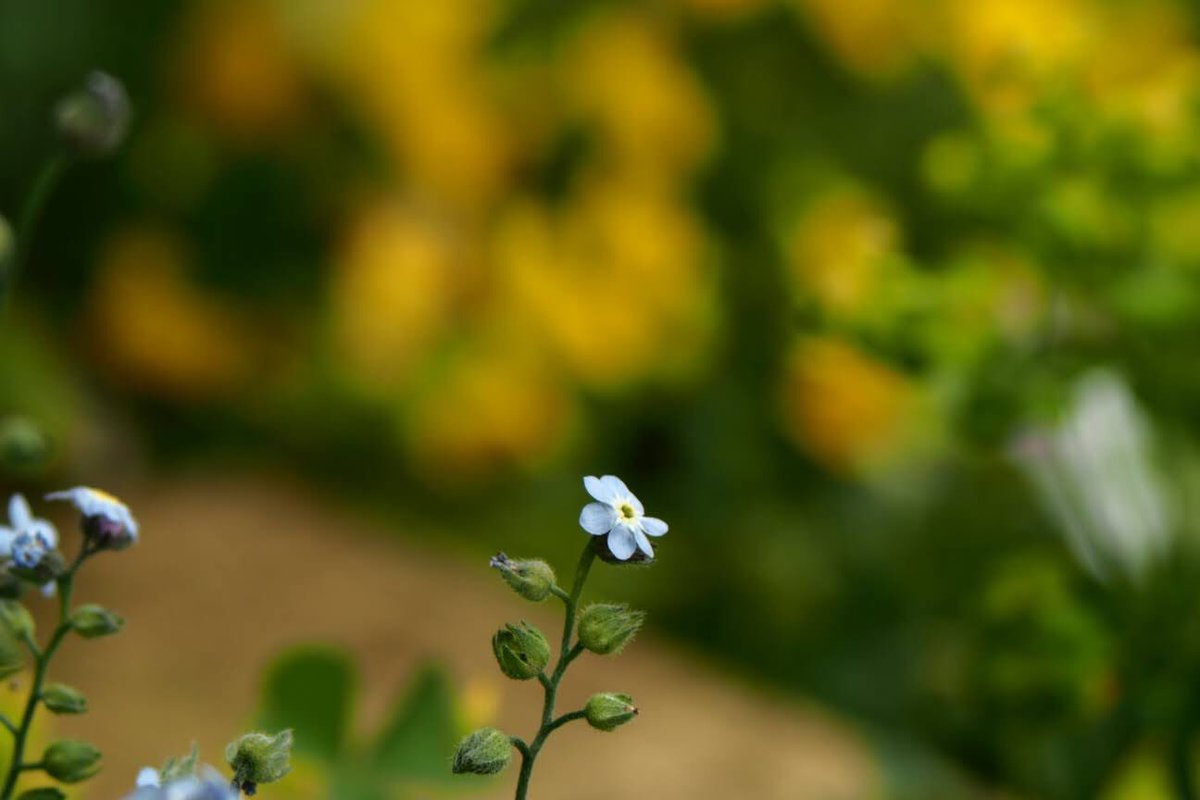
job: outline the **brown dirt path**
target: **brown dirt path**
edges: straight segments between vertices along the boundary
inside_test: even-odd
[[[261,669],[282,646],[331,640],[357,653],[363,673],[363,714],[368,724],[377,722],[394,694],[421,661],[431,658],[448,664],[458,682],[486,680],[503,692],[498,724],[526,736],[534,723],[540,688],[502,680],[493,668],[488,642],[496,624],[525,616],[549,631],[562,623],[550,606],[532,609],[484,570],[431,552],[347,513],[318,504],[296,485],[249,476],[238,479],[190,479],[142,488],[126,494],[144,529],[142,544],[88,568],[78,598],[104,603],[125,614],[130,622],[121,636],[89,642],[71,641],[52,677],[80,688],[91,698],[91,714],[58,721],[59,734],[93,739],[103,744],[107,763],[88,796],[108,800],[128,790],[138,767],[184,750],[194,738],[210,761],[219,759],[223,744],[251,718]],[[619,688],[639,699],[641,718],[618,734],[606,736],[577,723],[558,732],[539,761],[532,794],[539,800],[570,797],[576,800],[747,798],[758,800],[838,800],[879,795],[872,757],[852,731],[816,709],[736,684],[696,659],[648,636],[615,661],[584,657],[572,670],[562,703],[580,703],[593,691]],[[480,796],[511,798],[511,774]]]

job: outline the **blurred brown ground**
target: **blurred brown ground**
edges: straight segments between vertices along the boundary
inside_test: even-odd
[[[106,800],[127,792],[138,769],[199,742],[202,756],[217,763],[224,742],[243,729],[254,713],[262,668],[285,645],[318,641],[340,642],[360,658],[363,688],[361,723],[374,726],[417,665],[429,658],[448,664],[456,681],[494,680],[503,694],[498,724],[525,736],[534,724],[540,688],[495,678],[488,642],[495,626],[507,618],[528,617],[548,630],[562,623],[551,606],[532,610],[486,571],[416,546],[353,515],[318,504],[299,486],[284,481],[245,476],[235,479],[184,479],[125,492],[145,531],[142,543],[128,552],[99,560],[85,572],[77,599],[104,603],[128,616],[122,635],[92,642],[70,641],[51,677],[84,689],[91,701],[91,714],[57,720],[57,733],[101,742],[107,764],[86,794]],[[540,799],[686,798],[833,799],[878,796],[877,776],[866,747],[851,731],[817,710],[740,684],[648,635],[616,661],[582,658],[562,692],[562,707],[577,707],[593,691],[620,688],[638,698],[642,716],[618,735],[603,735],[577,723],[558,732],[538,762],[531,794]],[[507,774],[472,797],[511,798],[513,774]]]

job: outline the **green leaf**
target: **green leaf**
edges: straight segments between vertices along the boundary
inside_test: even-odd
[[[52,787],[39,787],[22,792],[16,800],[65,800],[66,796],[60,789]]]
[[[373,759],[377,770],[393,778],[445,780],[449,774],[447,765],[458,739],[451,687],[444,671],[439,667],[428,665],[420,671],[403,700],[397,707],[375,744]]]
[[[328,762],[336,761],[345,748],[355,694],[355,671],[350,657],[339,649],[323,646],[307,646],[288,651],[281,655],[267,671],[259,725],[266,730],[294,729],[295,751]]]

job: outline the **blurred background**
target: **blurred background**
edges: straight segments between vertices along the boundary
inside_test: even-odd
[[[111,764],[93,796],[117,796],[137,768],[204,740],[207,755],[254,715],[267,664],[285,644],[326,640],[348,648],[364,673],[355,735],[384,719],[388,696],[435,661],[458,717],[530,727],[535,694],[491,671],[488,633],[524,609],[484,567],[491,552],[545,556],[567,575],[581,544],[582,474],[618,473],[670,528],[652,570],[600,569],[592,593],[649,609],[653,629],[625,659],[590,665],[598,689],[636,684],[644,709],[664,698],[657,724],[599,740],[573,730],[538,763],[545,797],[1194,797],[1200,725],[1200,554],[1192,507],[1200,474],[1200,56],[1197,6],[1178,0],[585,0],[110,0],[0,1],[0,212],[13,219],[53,147],[49,108],[96,66],[123,79],[137,109],[130,139],[117,158],[74,167],[50,202],[0,339],[0,434],[6,487],[31,494],[79,481],[123,491],[143,521],[144,543],[93,568],[93,585],[131,620],[129,634],[67,658],[94,708]],[[512,791],[503,781],[382,790],[386,796]],[[314,774],[270,795],[338,796],[340,783]],[[578,789],[595,752],[630,766]]]

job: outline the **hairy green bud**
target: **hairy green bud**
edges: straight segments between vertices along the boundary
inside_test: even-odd
[[[286,729],[274,735],[258,732],[244,734],[227,746],[225,753],[226,759],[234,773],[233,785],[247,795],[254,795],[258,785],[279,780],[291,771],[290,758],[293,741],[292,729]]]
[[[581,612],[577,629],[580,642],[591,652],[602,655],[617,654],[630,642],[641,627],[645,618],[644,612],[632,610],[622,604],[591,604]]]
[[[59,789],[54,787],[39,787],[22,792],[16,800],[65,800],[66,794]]]
[[[452,770],[454,774],[462,774],[466,773],[488,775],[499,773],[507,767],[512,757],[512,745],[508,736],[498,729],[488,727],[476,730],[463,739],[458,746],[452,762]]]
[[[61,142],[75,155],[87,157],[101,157],[109,155],[119,147],[127,134],[131,113],[129,98],[121,82],[104,72],[94,71],[87,76],[84,87],[72,93],[59,102],[54,111],[56,129]]]
[[[501,671],[507,676],[516,680],[529,680],[542,673],[550,660],[550,645],[542,633],[527,622],[523,621],[517,625],[507,624],[494,635],[492,642],[493,650]]]
[[[35,623],[29,611],[20,603],[11,599],[0,600],[0,622],[7,626],[17,638],[22,639],[27,636],[32,638],[35,631]]]
[[[94,746],[87,742],[72,740],[64,740],[52,744],[45,750],[42,760],[43,768],[52,778],[65,783],[75,783],[88,779],[100,771],[101,752]]]
[[[556,576],[549,564],[540,560],[511,560],[501,551],[490,560],[490,566],[497,569],[505,581],[522,597],[535,602],[540,602],[549,596],[556,582]]]
[[[96,638],[113,634],[119,631],[124,623],[124,619],[110,610],[95,604],[85,604],[73,610],[70,615],[68,621],[70,626],[76,633],[85,638]]]
[[[606,732],[614,730],[637,716],[638,710],[632,703],[632,699],[628,694],[610,693],[601,693],[592,696],[585,705],[586,720],[592,727]]]
[[[47,709],[56,714],[80,714],[86,712],[88,707],[88,701],[84,695],[72,687],[61,684],[50,684],[42,690],[42,700]]]

